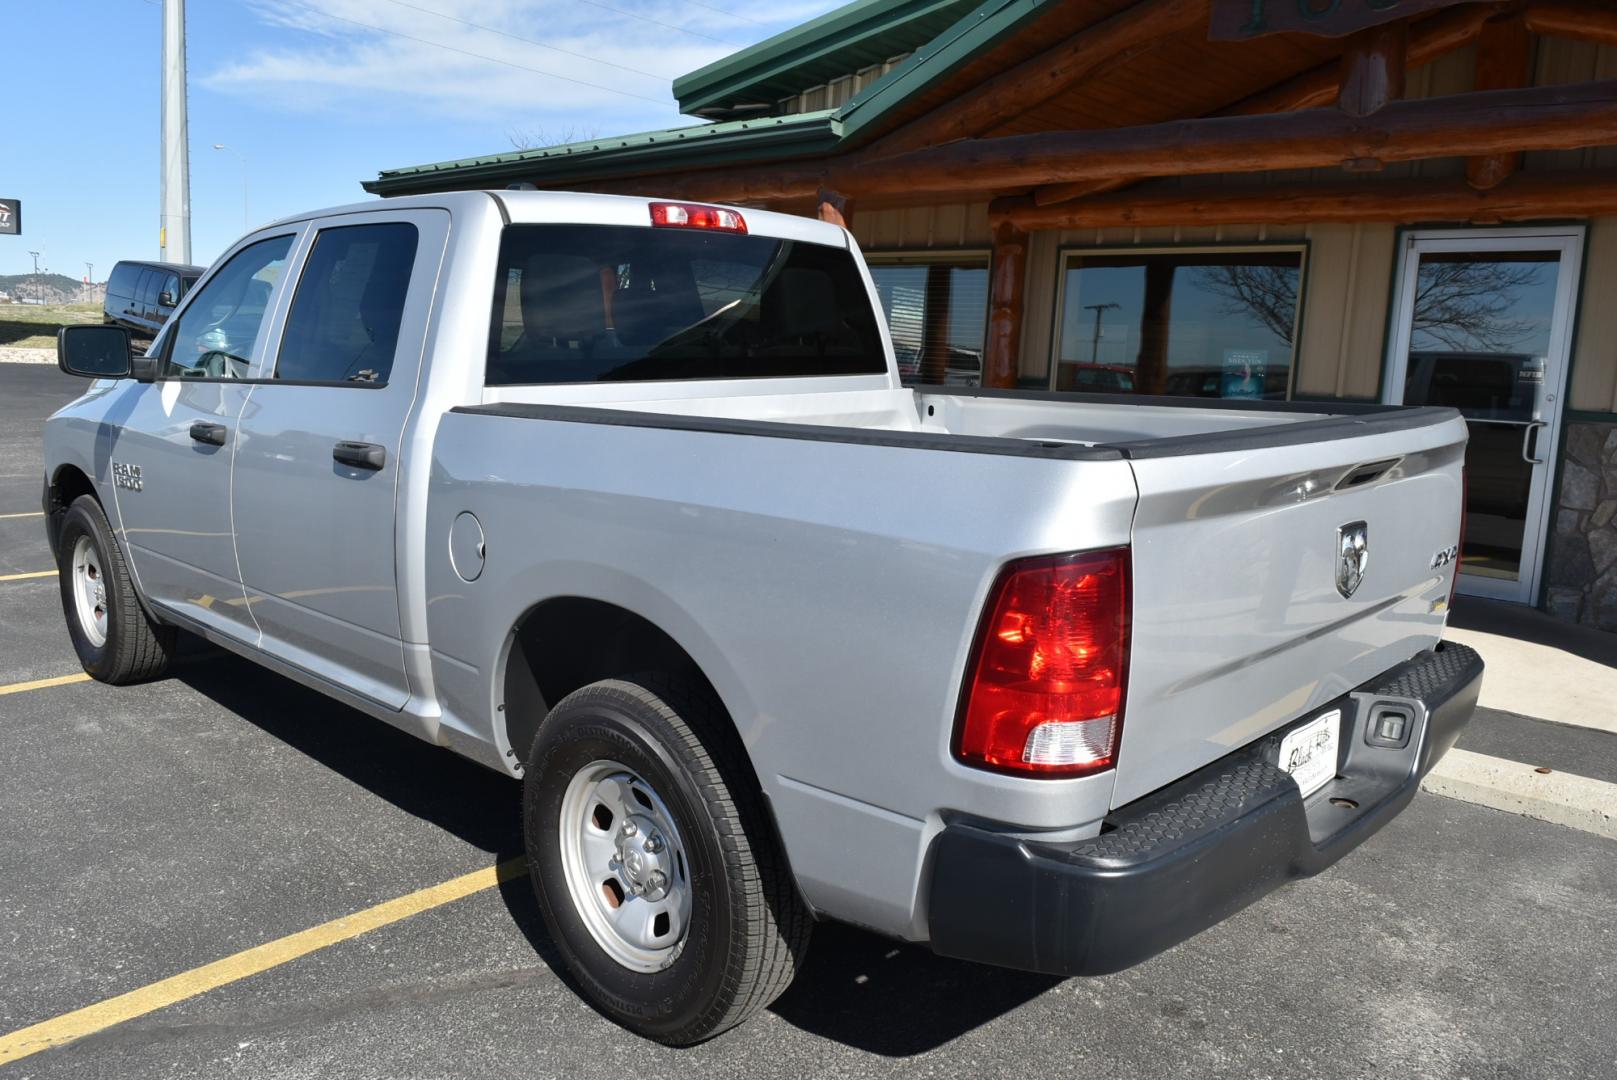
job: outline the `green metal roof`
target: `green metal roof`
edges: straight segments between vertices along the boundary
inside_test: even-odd
[[[722,116],[747,107],[772,107],[775,101],[916,49],[953,25],[981,0],[857,0],[853,3],[675,79],[672,89],[683,114]]]
[[[1048,10],[1061,0],[983,0],[976,8],[915,49],[904,62],[836,110],[704,124],[384,171],[362,186],[372,194],[395,195],[474,187],[500,187],[513,182],[568,184],[647,173],[822,156],[842,152],[889,129],[906,102],[937,87],[962,66]],[[877,6],[881,0],[864,0],[822,19]]]

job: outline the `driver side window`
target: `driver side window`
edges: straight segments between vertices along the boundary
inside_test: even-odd
[[[287,235],[261,240],[242,249],[192,298],[170,336],[161,378],[245,378],[253,349],[264,322],[271,294],[283,270],[295,236]]]

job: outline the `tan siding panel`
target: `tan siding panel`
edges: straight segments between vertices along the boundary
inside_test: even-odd
[[[1296,386],[1297,394],[1371,398],[1377,394],[1383,364],[1388,298],[1395,254],[1396,231],[1392,225],[1316,225],[1310,231],[1311,245]]]
[[[1591,223],[1583,273],[1582,300],[1576,339],[1570,394],[1571,408],[1592,411],[1617,411],[1617,307],[1609,299],[1617,282],[1617,218],[1600,218]]]

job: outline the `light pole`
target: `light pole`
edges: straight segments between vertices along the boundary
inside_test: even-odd
[[[1107,302],[1098,304],[1084,305],[1085,310],[1094,310],[1095,316],[1092,344],[1091,366],[1098,364],[1098,345],[1101,335],[1103,312],[1107,310],[1121,310],[1121,305],[1114,302]]]
[[[86,271],[86,298],[85,302],[88,303],[93,300],[93,263],[85,261]]]
[[[29,253],[33,260],[33,298],[38,302],[42,297],[41,289],[39,281],[39,260],[41,253],[37,251],[30,251]]]
[[[213,149],[217,151],[225,151],[237,157],[242,169],[243,195],[244,231],[250,230],[249,176],[247,160],[244,155],[224,144],[213,144]]]

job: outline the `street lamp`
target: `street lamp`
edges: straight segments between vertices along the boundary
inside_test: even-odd
[[[29,253],[33,260],[33,288],[34,298],[37,302],[42,299],[42,291],[39,279],[39,260],[41,253],[37,251],[30,251]]]
[[[243,192],[244,231],[250,229],[249,186],[248,162],[243,154],[224,144],[213,144],[212,148],[217,151],[225,151],[237,157],[242,169]]]

